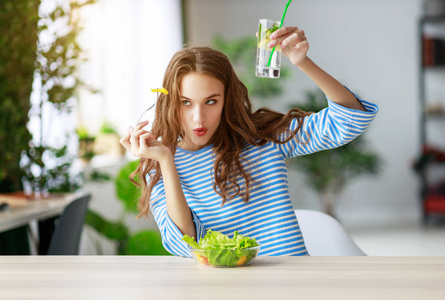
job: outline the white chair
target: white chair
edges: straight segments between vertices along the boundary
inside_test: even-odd
[[[295,211],[305,243],[305,244],[310,256],[367,256],[356,244],[338,221],[329,215],[318,211],[306,210],[295,210]]]

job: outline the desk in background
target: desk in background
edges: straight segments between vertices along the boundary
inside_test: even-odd
[[[65,194],[60,194],[57,196],[46,198],[30,200],[18,200],[17,197],[0,194],[0,201],[9,203],[10,207],[8,210],[0,212],[0,233],[26,226],[32,221],[39,221],[39,235],[40,245],[37,247],[40,253],[46,253],[47,248],[54,228],[53,223],[54,218],[60,215],[65,207],[73,201],[85,195],[85,193],[67,193]]]
[[[444,300],[445,290],[445,257],[269,257],[261,256],[249,266],[237,268],[208,268],[200,266],[188,258],[165,256],[5,256],[0,258],[0,299],[32,300],[71,299],[192,299],[322,299],[360,300],[413,299]]]

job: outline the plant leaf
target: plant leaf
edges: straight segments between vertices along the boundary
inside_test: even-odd
[[[140,188],[135,185],[129,178],[131,173],[136,169],[139,163],[139,160],[130,162],[123,167],[122,167],[115,179],[115,184],[117,196],[119,200],[123,203],[125,211],[133,213],[138,213],[137,205],[138,201],[141,196]],[[135,181],[139,182],[138,177]]]

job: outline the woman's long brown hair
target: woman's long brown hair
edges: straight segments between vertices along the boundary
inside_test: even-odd
[[[246,142],[252,145],[260,146],[265,144],[269,141],[282,144],[295,137],[303,122],[303,118],[309,114],[297,108],[292,109],[284,114],[265,108],[252,112],[252,106],[246,87],[237,77],[229,60],[222,52],[206,47],[194,47],[180,50],[174,55],[169,64],[164,75],[163,87],[170,91],[168,95],[160,94],[156,107],[155,118],[152,128],[153,135],[157,138],[175,154],[178,142],[183,136],[180,120],[181,113],[180,86],[183,77],[192,72],[210,75],[222,82],[225,88],[225,100],[220,125],[213,138],[213,147],[216,157],[213,168],[214,172],[213,190],[221,196],[223,206],[226,201],[240,195],[245,203],[249,201],[249,192],[253,183],[250,174],[244,170],[240,155]],[[161,176],[160,166],[157,161],[141,157],[138,168],[131,174],[130,180],[142,188],[142,195],[138,203],[140,213],[138,217],[148,216],[151,193]],[[291,121],[296,118],[299,124],[296,130],[292,132],[288,132],[287,128]],[[283,141],[278,141],[278,135],[285,132],[289,133],[287,139]],[[240,186],[236,179],[241,175],[244,179],[244,184]],[[140,184],[134,180],[139,175]],[[146,175],[150,178],[147,185]]]

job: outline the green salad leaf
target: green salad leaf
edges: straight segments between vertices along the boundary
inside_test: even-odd
[[[182,240],[186,242],[188,245],[194,249],[200,249],[199,245],[198,244],[194,239],[195,238],[188,236],[187,234],[183,236]]]
[[[247,263],[256,256],[256,251],[243,250],[249,248],[259,246],[259,245],[254,238],[246,237],[240,234],[236,230],[234,233],[233,238],[229,238],[228,236],[216,231],[208,230],[205,236],[198,243],[191,237],[185,234],[182,240],[184,241],[193,249],[204,250],[203,254],[207,259],[209,264],[215,266],[234,266],[241,263],[243,264]]]

